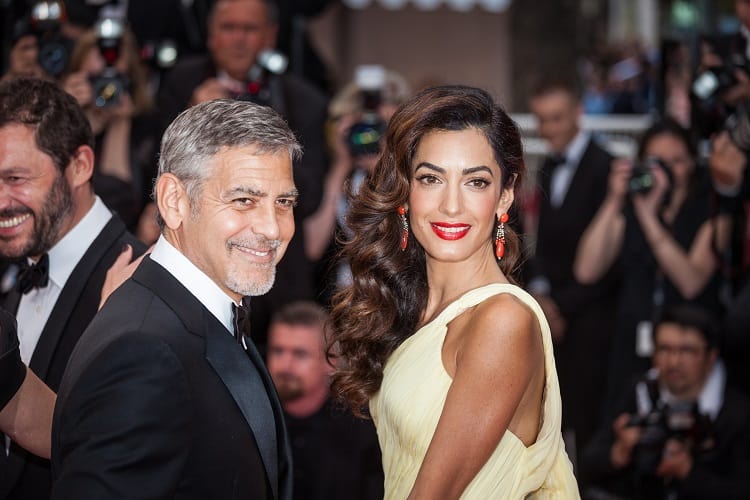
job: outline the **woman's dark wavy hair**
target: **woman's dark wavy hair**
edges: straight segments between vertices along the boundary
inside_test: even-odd
[[[383,150],[374,171],[362,185],[357,195],[351,196],[342,256],[350,265],[354,282],[335,295],[330,319],[333,333],[328,355],[340,358],[333,382],[334,393],[350,405],[355,414],[364,417],[368,400],[380,388],[385,363],[393,351],[415,331],[427,301],[427,282],[424,250],[410,233],[407,250],[400,250],[401,229],[397,209],[408,201],[412,176],[412,161],[420,141],[428,132],[476,129],[482,132],[493,149],[495,159],[501,169],[503,188],[519,186],[525,169],[520,135],[517,126],[488,93],[480,89],[463,86],[441,86],[424,90],[400,106],[389,122]],[[506,227],[506,253],[498,265],[511,280],[520,256],[520,247],[517,235]],[[488,252],[492,247],[492,235],[488,235]]]

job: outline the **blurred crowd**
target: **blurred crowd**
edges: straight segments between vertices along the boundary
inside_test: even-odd
[[[705,39],[699,63],[690,68],[683,50],[677,50],[663,82],[674,86],[662,113],[641,137],[635,158],[614,158],[597,136],[580,128],[582,114],[647,113],[656,109],[656,59],[636,42],[601,50],[578,68],[579,81],[566,75],[546,75],[533,90],[529,105],[550,152],[537,172],[538,223],[535,248],[517,278],[537,298],[550,322],[562,392],[564,437],[585,498],[744,498],[750,495],[750,372],[750,288],[746,280],[750,265],[747,157],[750,152],[750,115],[745,108],[750,99],[750,2],[738,0],[734,4],[743,29],[732,37]],[[283,115],[302,142],[306,154],[293,167],[301,197],[295,210],[296,234],[279,269],[274,290],[253,302],[252,337],[268,355],[269,368],[288,412],[300,485],[299,498],[346,498],[353,488],[337,470],[358,468],[368,490],[347,498],[376,498],[383,490],[373,429],[340,418],[329,419],[328,374],[321,350],[326,308],[334,288],[350,279],[346,264],[336,258],[349,196],[355,193],[377,161],[380,138],[393,111],[413,92],[402,76],[379,65],[359,66],[350,83],[333,95],[324,70],[292,20],[317,15],[329,2],[274,2],[263,0],[194,1],[189,11],[165,1],[172,11],[155,10],[144,16],[139,2],[99,6],[72,1],[14,3],[3,82],[24,76],[53,80],[78,101],[95,136],[95,193],[147,247],[160,237],[151,196],[161,132],[184,108],[215,98],[245,99],[272,106]],[[334,442],[352,444],[360,462],[333,454],[321,460],[315,453]],[[294,353],[306,349],[317,364],[298,375]],[[315,476],[340,484],[339,493],[314,492]],[[510,222],[523,234],[522,217],[515,213]],[[314,330],[314,337],[298,340],[299,330]],[[163,36],[149,23],[164,19]]]

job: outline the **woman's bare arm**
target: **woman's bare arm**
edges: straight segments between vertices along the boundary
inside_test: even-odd
[[[500,295],[480,304],[472,314],[472,319],[461,328],[455,353],[455,372],[440,419],[410,495],[408,499],[458,499],[498,445],[507,429],[512,429],[525,422],[532,430],[527,438],[532,442],[536,437],[539,420],[522,419],[520,414],[540,416],[544,376],[544,363],[542,343],[537,321],[533,314],[513,296]]]

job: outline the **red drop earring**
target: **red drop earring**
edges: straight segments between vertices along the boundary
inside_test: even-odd
[[[508,213],[504,213],[500,216],[497,228],[495,243],[495,254],[497,259],[501,260],[504,255],[505,251],[505,230],[504,225],[508,220]]]
[[[398,212],[402,228],[401,231],[400,247],[401,251],[405,251],[408,245],[409,229],[408,221],[406,215],[407,212],[404,206],[398,206]]]

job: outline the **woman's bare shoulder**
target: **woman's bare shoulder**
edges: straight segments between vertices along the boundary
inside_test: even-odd
[[[473,358],[479,356],[487,361],[505,359],[509,356],[519,355],[523,357],[531,356],[537,345],[541,345],[541,339],[537,317],[530,307],[515,295],[504,293],[490,297],[478,304],[468,313],[456,332],[461,340],[459,350]]]

